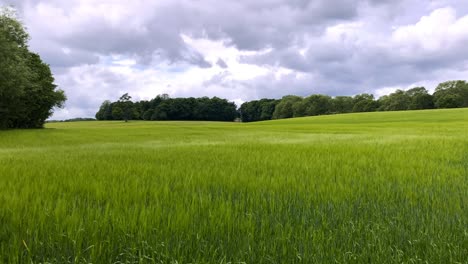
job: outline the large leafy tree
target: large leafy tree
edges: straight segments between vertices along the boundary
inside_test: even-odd
[[[429,109],[434,108],[433,99],[432,97],[424,87],[416,87],[406,91],[398,90],[388,95],[382,96],[379,100],[380,106],[379,110],[384,111],[412,110],[423,109]]]
[[[406,93],[409,97],[410,98],[410,102],[408,108],[408,110],[429,109],[430,109],[434,108],[433,96],[428,92],[426,88],[422,87],[416,87],[406,91]]]
[[[101,120],[112,120],[112,106],[110,101],[109,100],[105,100],[101,105],[99,110],[96,114],[96,119]]]
[[[126,123],[128,120],[132,118],[132,106],[133,104],[131,100],[132,97],[127,93],[125,93],[119,98],[118,103],[120,107],[122,110],[122,117],[117,119],[124,119]]]
[[[372,112],[377,110],[379,106],[378,102],[374,100],[374,96],[372,94],[368,94],[364,93],[365,94],[361,94],[354,96],[353,101],[354,101],[353,112]]]
[[[317,94],[316,95],[312,95],[308,97],[301,101],[299,101],[293,106],[294,112],[294,117],[305,116],[310,116],[321,115],[326,114],[331,112],[332,106],[332,99],[330,96]]]
[[[379,99],[380,107],[379,109],[385,111],[392,111],[407,110],[410,104],[411,99],[405,91],[401,90],[397,90],[389,95],[384,96]]]
[[[24,27],[11,9],[2,9],[0,12],[0,129],[13,128],[38,128],[42,127],[45,121],[52,113],[53,107],[61,107],[66,99],[63,91],[55,89],[58,87],[54,84],[54,79],[48,65],[44,63],[38,55],[29,51],[27,44],[29,37]]]
[[[0,11],[0,128],[6,128],[11,127],[11,118],[18,113],[19,109],[20,98],[24,96],[25,90],[29,83],[28,78],[30,70],[27,66],[27,57],[26,59],[27,49],[26,45],[28,37],[22,25],[16,20],[10,10],[4,9]]]
[[[434,93],[434,103],[437,108],[451,108],[468,107],[468,84],[464,81],[458,80],[460,81],[450,81],[439,84]]]
[[[339,113],[348,113],[352,112],[354,104],[353,99],[353,97],[349,96],[336,96],[336,97],[332,99],[332,112]]]
[[[241,117],[243,122],[251,122],[255,121],[268,120],[272,119],[273,113],[278,102],[278,100],[272,99],[262,99],[260,100],[256,100],[248,102],[242,104],[240,108]]]
[[[288,95],[283,97],[280,102],[276,105],[275,110],[273,113],[272,119],[276,119],[289,118],[297,116],[297,112],[295,116],[295,109],[292,107],[296,104],[298,104],[304,99],[301,97],[292,95]],[[296,106],[296,112],[300,111]]]

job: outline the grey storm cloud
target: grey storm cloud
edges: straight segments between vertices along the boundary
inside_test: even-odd
[[[277,48],[287,47],[293,43],[300,43],[307,34],[320,31],[324,25],[352,19],[357,16],[360,4],[353,0],[317,0],[313,1],[299,0],[287,1],[283,0],[257,1],[244,0],[240,1],[217,1],[213,0],[199,1],[140,1],[136,3],[125,1],[102,1],[105,3],[118,5],[124,10],[128,4],[130,12],[121,11],[116,18],[106,16],[106,6],[98,1],[18,0],[14,2],[22,12],[29,27],[33,30],[32,35],[39,42],[46,38],[76,51],[77,64],[82,63],[83,52],[90,53],[88,62],[96,54],[124,54],[138,56],[142,62],[153,60],[155,54],[172,62],[182,61],[204,67],[210,66],[197,52],[189,49],[180,36],[181,33],[199,37],[206,37],[212,39],[227,39],[230,44],[242,50],[258,50],[270,47]],[[38,49],[49,55],[64,56],[62,52],[48,45],[36,43]],[[96,4],[98,14],[91,12],[82,17],[80,7],[83,2],[89,2],[91,7]],[[362,4],[376,2],[371,0],[361,0]],[[36,23],[45,19],[51,21],[44,23]],[[54,52],[45,50],[53,48]]]
[[[114,56],[133,59],[139,68],[150,68],[163,62],[208,70],[219,69],[223,71],[199,83],[192,89],[174,93],[186,96],[197,95],[228,96],[232,99],[250,100],[262,97],[280,97],[287,94],[307,95],[313,93],[324,93],[332,95],[350,95],[363,92],[371,92],[388,87],[406,87],[415,83],[431,83],[445,78],[463,76],[468,70],[468,53],[465,47],[468,40],[468,2],[456,0],[249,0],[228,1],[210,0],[143,0],[137,1],[115,0],[0,0],[0,4],[13,4],[32,35],[30,46],[50,64],[56,74],[58,84],[67,91],[69,109],[83,109],[75,113],[90,116],[101,100],[113,98],[121,91],[131,91],[136,84],[125,78],[129,77],[105,69],[105,58]],[[221,42],[227,47],[249,52],[238,58],[241,63],[269,69],[276,68],[286,69],[290,72],[277,76],[272,72],[248,79],[237,79],[229,73],[233,63],[222,56],[211,61],[184,40],[184,36]]]
[[[225,61],[220,58],[219,58],[216,64],[220,67],[224,69],[228,68],[228,66]]]

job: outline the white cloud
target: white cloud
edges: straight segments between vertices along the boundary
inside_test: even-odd
[[[422,17],[419,22],[413,25],[403,26],[398,28],[393,32],[392,39],[395,45],[402,48],[409,54],[417,54],[422,52],[431,53],[443,51],[455,48],[460,45],[465,45],[468,40],[468,15],[460,18],[457,18],[456,10],[449,7],[434,10],[430,15]]]

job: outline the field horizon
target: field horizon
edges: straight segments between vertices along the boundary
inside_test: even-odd
[[[95,121],[46,123],[45,129],[0,131],[0,263],[333,263],[468,263],[468,108],[452,109],[340,114],[275,120],[249,123],[193,121]]]

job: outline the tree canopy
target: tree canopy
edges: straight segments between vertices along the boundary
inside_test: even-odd
[[[96,115],[96,119],[101,120],[190,120],[213,121],[233,121],[238,115],[236,105],[232,102],[216,97],[210,98],[206,97],[198,98],[171,98],[166,94],[160,95],[149,101],[131,102],[131,97],[125,94],[116,102],[104,101]]]
[[[412,110],[425,109],[430,109],[434,108],[433,98],[424,87],[416,87],[406,91],[398,90],[388,95],[384,96],[379,99],[380,106],[379,110],[384,111]]]
[[[66,99],[64,92],[57,89],[49,66],[42,61],[39,55],[29,51],[27,44],[29,36],[23,25],[16,17],[14,13],[11,9],[2,9],[0,12],[0,129],[17,128],[38,128],[42,127],[46,119],[51,116],[54,107],[61,107]]]
[[[272,119],[276,106],[280,100],[272,99],[261,99],[243,103],[239,110],[241,118],[244,122],[250,122],[257,121],[268,120]]]
[[[453,108],[468,107],[468,82],[459,80],[457,81],[449,81],[439,84],[434,93],[434,103],[437,108]]]

